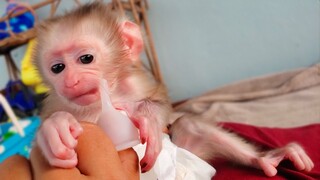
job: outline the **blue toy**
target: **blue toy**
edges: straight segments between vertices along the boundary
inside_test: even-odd
[[[6,22],[0,22],[0,40],[5,38],[10,37],[10,34],[7,29],[10,28],[12,32],[17,33],[19,33],[24,32],[33,27],[35,22],[35,18],[33,14],[30,12],[26,12],[16,17],[11,17],[8,22],[10,27],[9,27],[8,26]],[[7,6],[5,15],[6,15],[12,12],[10,11],[17,12],[26,8],[21,5],[20,3],[10,2]]]
[[[35,95],[33,91],[25,85],[23,84],[21,80],[9,80],[4,90],[5,96],[6,99],[11,107],[17,115],[21,118],[23,118],[31,116],[34,114],[34,110],[38,107],[37,106],[35,98]],[[8,120],[3,108],[0,104],[0,122],[6,121]]]
[[[18,120],[11,107],[5,97],[0,93],[0,102],[4,109],[8,117],[10,117],[11,122],[1,123],[0,126],[0,164],[4,160],[10,156],[17,154],[24,156],[28,158],[32,146],[32,142],[38,128],[40,124],[40,120],[38,116],[23,118],[25,119]]]
[[[10,156],[17,154],[21,155],[29,159],[29,155],[32,147],[32,142],[34,139],[37,130],[40,124],[40,120],[39,117],[30,117],[25,119],[19,120],[19,122],[24,130],[25,136],[21,136],[16,130],[11,122],[5,123],[0,124],[0,134],[1,138],[0,145],[0,163]]]

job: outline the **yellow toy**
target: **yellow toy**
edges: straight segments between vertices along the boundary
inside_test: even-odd
[[[36,44],[36,39],[33,39],[29,41],[26,51],[21,63],[21,76],[22,82],[26,85],[34,87],[35,92],[38,94],[42,94],[48,91],[48,89],[42,82],[42,80],[40,76],[31,61],[33,55],[32,54]]]

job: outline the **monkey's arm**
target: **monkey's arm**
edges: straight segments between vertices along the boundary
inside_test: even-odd
[[[142,102],[137,107],[137,111],[132,114],[131,118],[135,124],[139,127],[140,133],[141,143],[147,143],[146,151],[144,156],[140,163],[141,164],[142,172],[146,172],[152,168],[162,148],[162,132],[164,128],[164,124],[167,120],[169,111],[166,105],[159,102],[150,101],[150,99]]]
[[[121,103],[115,103],[114,105],[117,109],[121,109],[126,111],[132,121],[139,130],[140,134],[140,139],[142,143],[147,143],[146,151],[144,156],[140,163],[141,164],[142,172],[146,172],[152,168],[161,150],[162,146],[162,133],[163,129],[167,126],[168,119],[171,112],[172,111],[168,96],[167,96],[165,88],[162,84],[156,84],[150,85],[143,84],[141,90],[145,96],[139,100]]]

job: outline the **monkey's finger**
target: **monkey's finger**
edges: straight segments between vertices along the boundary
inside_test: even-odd
[[[303,170],[307,171],[311,171],[311,170],[314,166],[314,164],[310,157],[307,154],[303,148],[299,145],[294,143],[292,146],[294,147],[292,148],[295,148],[299,155],[299,156],[305,165],[305,169]]]
[[[113,106],[116,108],[114,109],[121,110],[126,111],[126,112],[130,118],[133,115],[136,110],[136,107],[134,102],[116,102],[118,103],[114,103]]]
[[[150,137],[151,141],[148,141],[148,142],[145,154],[140,163],[142,173],[144,173],[150,170],[153,166],[156,160],[157,154],[158,154],[155,149],[155,145],[151,143],[155,140],[151,138]]]
[[[289,148],[288,151],[288,156],[289,160],[291,160],[296,168],[299,170],[304,170],[306,168],[304,163],[299,154],[295,149],[291,148]]]
[[[311,158],[307,155],[307,158],[309,162],[310,168],[311,169],[306,171],[310,171],[314,168],[314,164]]]
[[[132,117],[131,119],[132,121],[139,130],[140,138],[141,143],[143,144],[147,141],[149,134],[148,135],[149,130],[148,123],[149,123],[147,118],[143,117]]]
[[[159,137],[159,135],[158,131],[160,131],[157,127],[157,125],[155,124],[151,124],[152,126],[149,130],[149,134],[148,138],[146,151],[144,156],[140,163],[142,172],[146,172],[150,170],[153,167],[160,152],[161,151],[162,141],[161,137]]]
[[[72,158],[75,154],[75,152],[74,150],[67,147],[63,144],[61,138],[60,140],[61,135],[58,132],[56,128],[49,128],[47,130],[45,138],[47,139],[48,143],[49,146],[54,156],[60,159],[64,159],[64,160]]]
[[[45,140],[44,137],[41,132],[37,135],[37,143],[39,146],[44,156],[49,163],[50,165],[59,167],[64,168],[71,168],[76,166],[78,162],[77,156],[76,153],[74,153],[75,155],[71,158],[67,160],[62,160],[55,157],[51,151],[48,144],[48,141]]]
[[[70,130],[72,135],[76,140],[79,136],[83,131],[83,129],[81,125],[77,120],[75,123],[71,123],[70,126]]]
[[[306,155],[300,155],[300,157],[303,162],[305,166],[306,167],[302,170],[307,171],[311,171],[313,167],[313,163],[310,158]]]
[[[143,102],[117,102],[119,103],[114,103],[113,105],[117,110],[121,110],[126,112],[129,117],[129,118],[133,118],[137,116],[138,113],[139,115],[138,108]]]
[[[74,153],[74,156],[68,159],[64,160],[56,158],[50,158],[49,162],[50,164],[50,165],[62,168],[74,168],[78,163],[77,155],[78,154]]]
[[[268,161],[266,158],[263,157],[258,159],[258,164],[259,164],[261,168],[267,176],[271,177],[276,175],[277,173],[277,169],[269,162]]]
[[[66,118],[68,122],[69,128],[74,138],[77,138],[83,131],[83,129],[81,125],[77,119],[75,119],[75,117],[73,115],[69,114],[69,115],[64,118]]]
[[[58,133],[62,142],[66,147],[70,149],[74,149],[76,146],[78,142],[74,137],[72,134],[71,125],[69,121],[61,121],[58,128],[57,126],[57,129]]]
[[[305,169],[303,170],[307,171],[311,171],[314,166],[313,162],[307,154],[301,149],[301,152],[300,150],[299,155],[301,159],[305,165]]]

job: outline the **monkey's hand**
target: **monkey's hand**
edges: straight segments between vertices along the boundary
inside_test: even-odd
[[[77,143],[77,137],[81,134],[83,130],[80,124],[70,113],[60,111],[52,114],[49,118],[45,120],[37,133],[37,137],[36,140],[45,157],[48,161],[50,165],[63,168],[71,168],[76,166],[78,162],[77,155],[74,148],[76,147]]]
[[[137,115],[138,116],[131,116],[132,121],[133,121],[137,128],[139,128],[140,135],[140,139],[142,144],[147,143],[146,150],[145,154],[140,163],[142,173],[149,171],[153,166],[161,150],[162,146],[161,134],[161,130],[158,126],[155,120],[150,119],[146,117]]]
[[[156,118],[157,112],[151,113],[150,112],[153,108],[143,102],[139,102],[137,103],[118,103],[113,105],[118,109],[126,111],[129,117],[137,128],[139,129],[141,143],[143,144],[147,143],[146,151],[143,157],[140,162],[141,170],[143,173],[149,171],[153,167],[160,152],[162,147],[162,130],[160,126],[157,122]]]
[[[258,158],[257,162],[257,166],[261,168],[267,176],[272,176],[276,175],[277,171],[276,168],[282,160],[289,159],[294,165],[298,170],[305,171],[311,171],[311,170],[314,166],[314,164],[310,158],[301,146],[295,143],[291,143],[281,148],[276,149],[265,152],[262,157]]]

